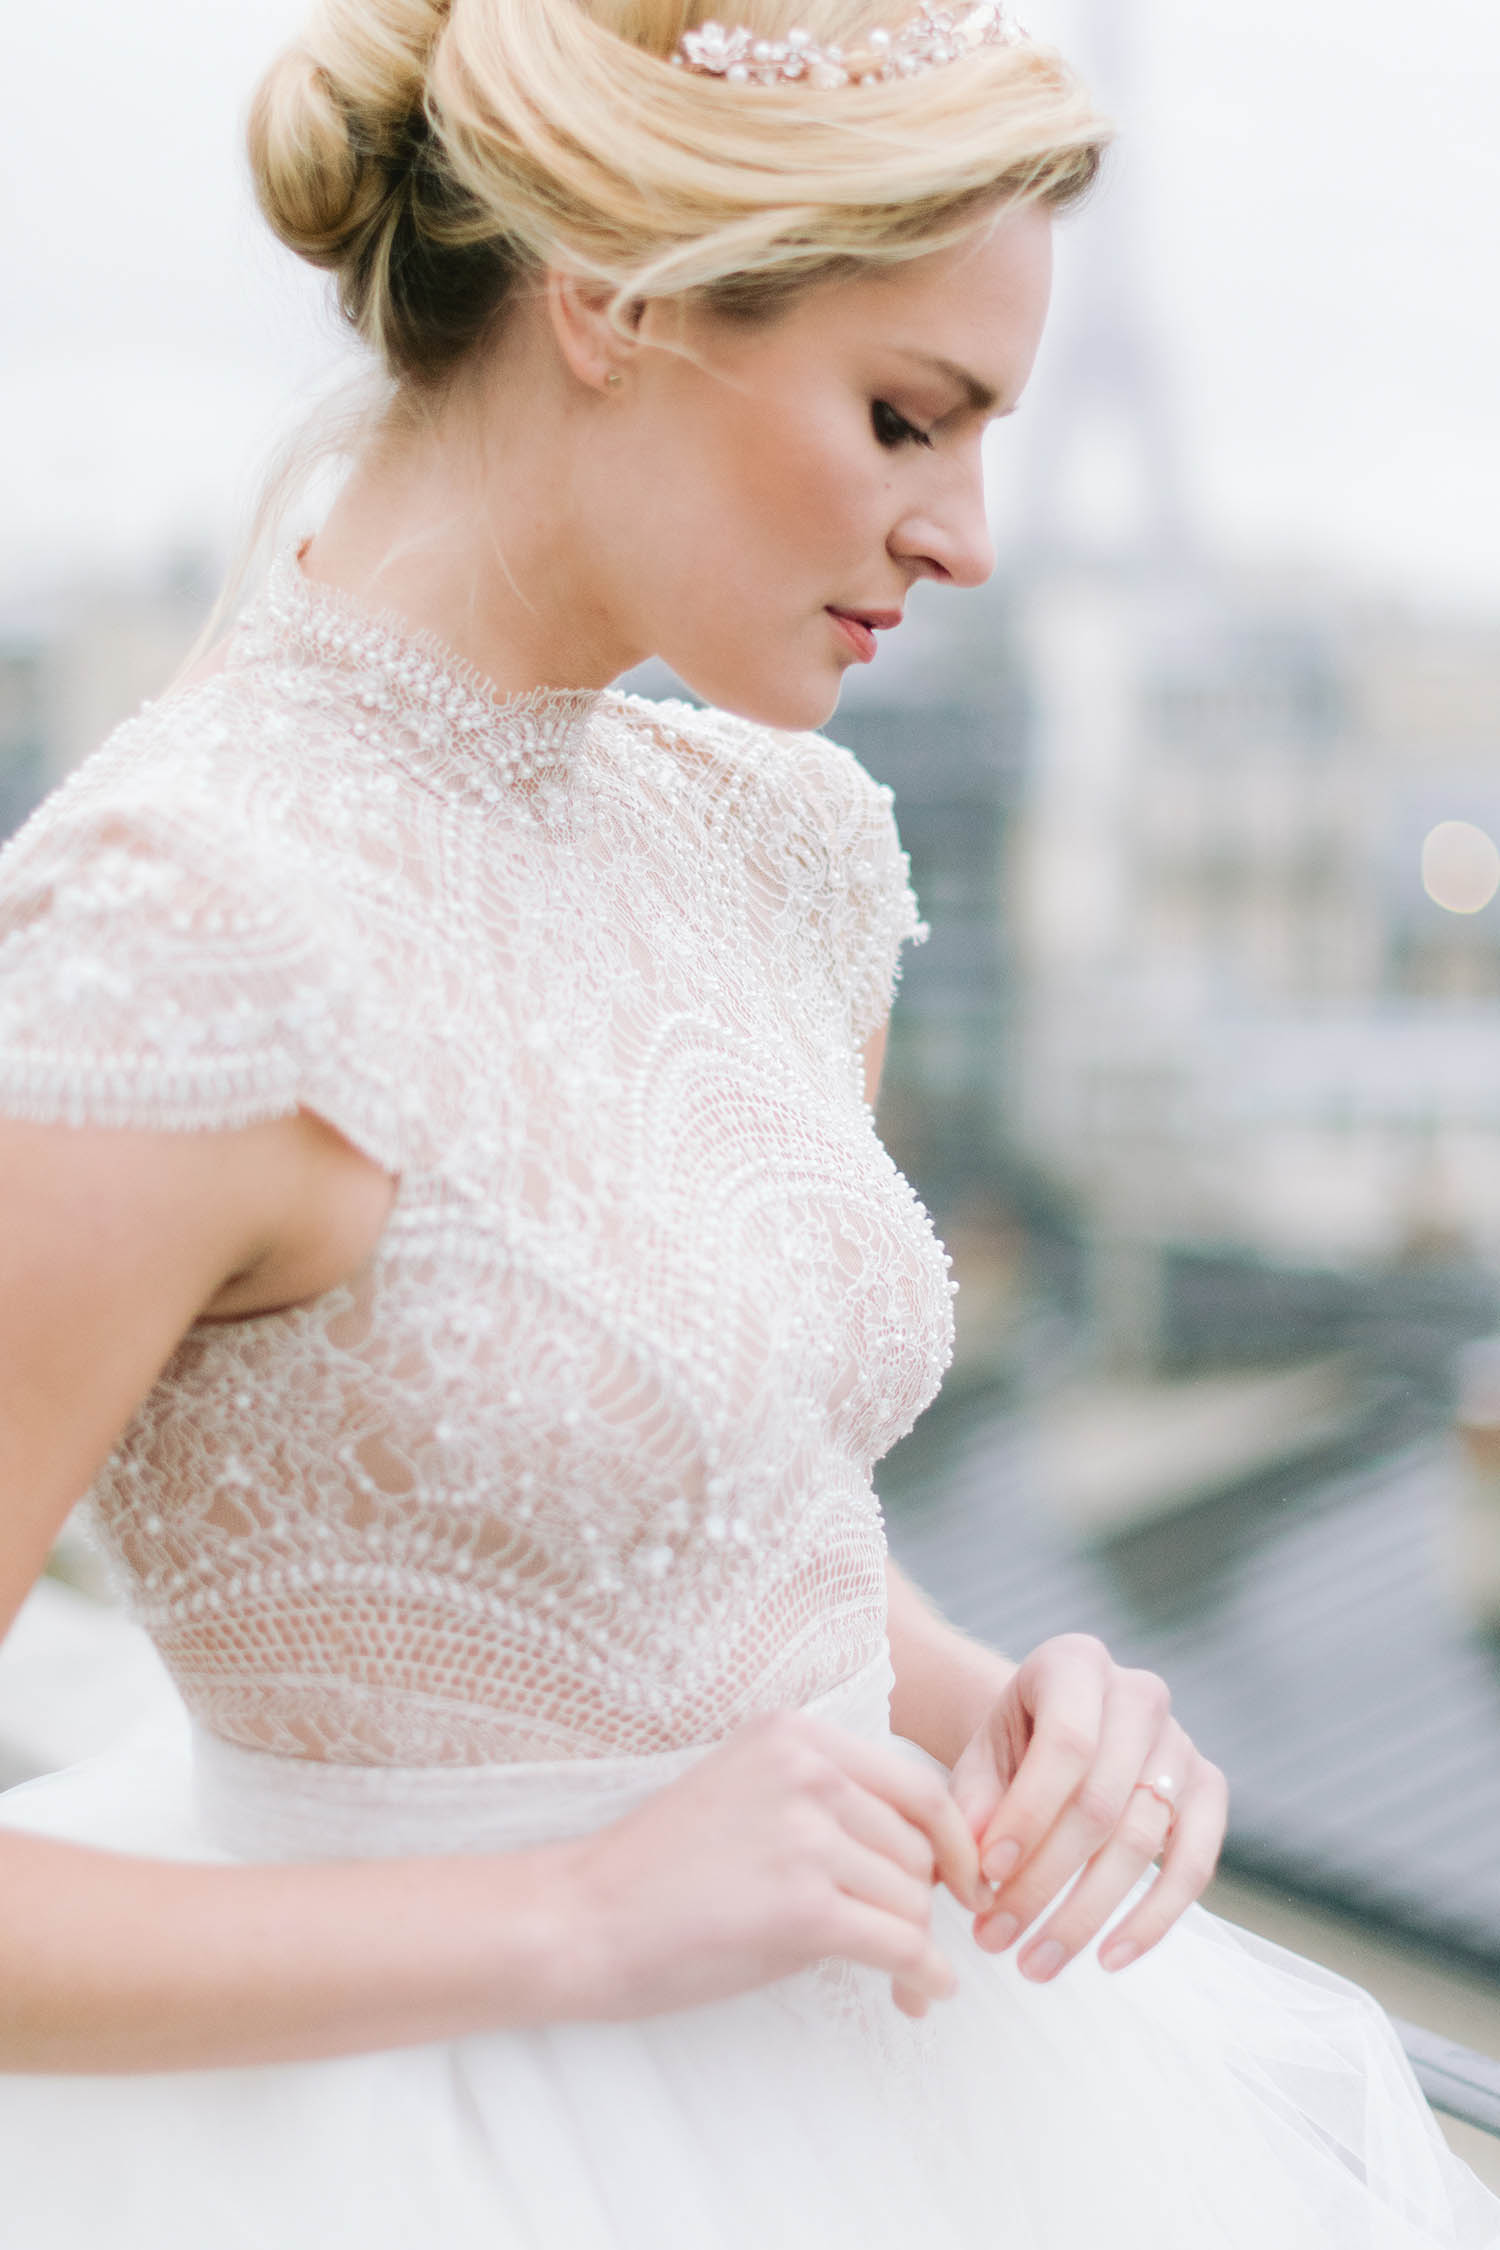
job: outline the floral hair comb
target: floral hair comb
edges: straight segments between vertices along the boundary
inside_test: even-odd
[[[987,46],[1017,44],[1028,36],[998,0],[980,0],[970,8],[948,9],[924,0],[915,14],[896,30],[873,29],[856,52],[816,43],[806,31],[794,30],[778,41],[757,36],[744,27],[729,28],[712,21],[684,34],[670,60],[678,67],[733,82],[765,85],[802,83],[823,89],[904,79]]]

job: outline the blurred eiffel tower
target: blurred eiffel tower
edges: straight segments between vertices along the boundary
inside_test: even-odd
[[[1072,0],[1068,49],[1076,56],[1101,106],[1122,128],[1090,205],[1065,225],[1061,245],[1065,275],[1056,334],[1043,368],[1019,492],[1019,555],[1026,566],[1098,558],[1171,567],[1189,561],[1194,544],[1183,457],[1144,255],[1146,229],[1136,131],[1140,0]]]
[[[1038,372],[1017,485],[1012,580],[1027,687],[1025,919],[1012,955],[1028,964],[1017,988],[1011,1085],[1023,1106],[1043,1087],[1049,1127],[1022,1136],[1042,1177],[1071,1180],[1072,1203],[1060,1231],[1075,1256],[1091,1357],[1118,1377],[1150,1375],[1159,1357],[1166,1311],[1166,1276],[1147,1175],[1132,1158],[1105,1180],[1090,1156],[1070,1175],[1066,1132],[1059,1145],[1055,1123],[1084,1113],[1068,1061],[1071,1043],[1092,1041],[1103,993],[1120,1006],[1113,982],[1131,960],[1136,933],[1130,839],[1148,748],[1142,669],[1162,608],[1180,618],[1211,575],[1191,517],[1183,446],[1152,282],[1139,83],[1145,0],[1070,0],[1061,40],[1120,132],[1090,203],[1060,228],[1057,309]]]

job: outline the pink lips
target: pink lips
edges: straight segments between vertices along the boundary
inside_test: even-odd
[[[828,605],[827,613],[842,630],[860,661],[869,663],[876,654],[875,631],[892,628],[901,622],[902,613],[899,609],[853,613],[840,610]]]

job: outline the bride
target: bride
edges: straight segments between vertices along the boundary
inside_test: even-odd
[[[336,275],[340,305],[391,383],[324,527],[277,562],[216,652],[57,790],[0,858],[0,1621],[14,1614],[76,1494],[182,1693],[182,1730],[10,1793],[0,1810],[0,2195],[15,2250],[1096,2250],[1413,2250],[1500,2243],[1500,2208],[1444,2148],[1380,2011],[1359,1992],[1200,1909],[1224,1826],[1224,1782],[1172,1718],[1164,1685],[1070,1634],[1012,1663],[947,1626],[887,1561],[871,1468],[934,1395],[952,1340],[947,1260],[872,1128],[885,1017],[915,910],[886,792],[817,731],[918,580],[972,587],[990,573],[980,443],[1024,389],[1047,308],[1051,222],[1093,179],[1105,133],[1073,76],[993,7],[887,16],[876,0],[744,0],[727,28],[672,0],[331,0],[257,93],[249,138],[260,205],[284,244]],[[710,707],[645,703],[609,683],[656,652]]]

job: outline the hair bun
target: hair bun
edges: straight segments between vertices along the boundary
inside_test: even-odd
[[[371,146],[357,146],[355,119],[335,90],[325,69],[303,48],[290,48],[277,59],[260,83],[249,120],[248,139],[254,187],[261,210],[278,237],[294,252],[319,265],[338,266],[352,239],[366,227],[387,193],[387,175]]]
[[[285,51],[271,66],[257,92],[249,123],[249,149],[257,197],[266,218],[286,245],[314,263],[336,267],[379,211],[410,152],[411,126],[423,107],[428,64],[449,13],[449,0],[323,0],[303,40]]]

